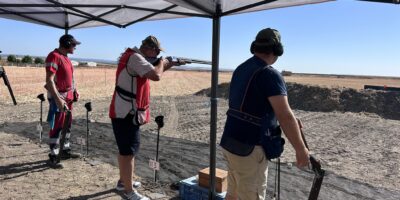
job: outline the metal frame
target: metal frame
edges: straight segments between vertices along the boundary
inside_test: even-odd
[[[50,4],[0,4],[0,11],[0,15],[15,15],[49,26],[62,29],[70,29],[74,28],[91,21],[97,21],[102,22],[106,24],[115,26],[119,28],[125,28],[131,25],[144,20],[161,13],[172,14],[186,16],[196,17],[211,18],[211,12],[210,15],[172,11],[169,10],[178,6],[176,5],[172,5],[166,8],[162,9],[155,9],[139,7],[122,5],[115,5],[101,4],[97,5],[87,4],[64,4],[54,0],[46,0]],[[143,17],[134,21],[130,22],[126,24],[120,24],[104,19],[103,17],[124,8],[129,9],[145,11],[154,12],[151,14]],[[87,20],[68,26],[63,27],[29,16],[25,16],[28,14],[32,15],[51,14],[63,14],[68,15],[68,14],[80,17]],[[66,11],[42,11],[22,12],[10,11],[5,8],[17,8],[19,7],[36,7],[43,8],[47,7],[58,8],[64,8]],[[108,11],[96,16],[78,9],[79,8],[113,8],[112,10]]]
[[[400,0],[358,0],[361,1],[373,2],[382,3],[389,3],[396,4],[400,4]]]
[[[155,9],[121,5],[109,5],[105,4],[101,5],[83,4],[64,4],[54,0],[45,0],[51,4],[0,4],[0,14],[12,14],[53,27],[64,29],[66,34],[68,33],[68,29],[74,28],[91,21],[98,21],[121,28],[126,28],[126,27],[154,16],[163,13],[187,16],[208,18],[212,18],[212,66],[211,89],[211,95],[210,99],[211,103],[210,130],[210,182],[209,199],[216,199],[215,184],[216,150],[217,111],[217,104],[218,102],[217,93],[219,62],[220,32],[220,21],[221,17],[239,12],[276,1],[277,0],[266,0],[227,11],[223,12],[222,13],[220,1],[216,1],[215,11],[207,9],[199,4],[194,0],[185,0],[183,1],[207,14],[188,13],[184,12],[169,11],[178,5],[174,5],[161,9]],[[153,13],[126,24],[118,24],[103,18],[105,16],[124,8],[130,9],[153,12]],[[26,15],[27,14],[51,14],[60,14],[65,13],[66,19],[65,26],[61,27]],[[15,12],[5,9],[13,7],[45,7],[64,8],[66,11],[58,12]],[[86,8],[84,7],[111,8],[113,9],[96,16],[78,9],[79,8]],[[85,20],[79,23],[72,25],[68,24],[68,15],[72,15],[84,18]],[[376,1],[379,2],[388,2],[399,3],[399,0],[388,0],[384,1]]]

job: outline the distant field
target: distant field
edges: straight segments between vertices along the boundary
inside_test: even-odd
[[[202,89],[211,87],[211,72],[203,71],[167,71],[159,82],[151,82],[152,91],[152,95],[156,96],[181,95],[192,94]],[[75,77],[78,89],[83,99],[92,99],[111,96],[114,88],[115,74],[115,68],[76,68]],[[25,67],[5,67],[6,72],[10,81],[18,102],[28,102],[37,101],[36,96],[41,93],[46,93],[43,87],[45,80],[45,71],[43,68]],[[385,85],[395,87],[400,87],[400,78],[366,77],[329,76],[307,75],[302,74],[298,75],[295,74],[291,76],[285,76],[286,82],[294,82],[304,84],[318,85],[325,87],[346,87],[358,89],[362,89],[365,84],[376,85]],[[12,103],[6,87],[1,80],[0,87],[0,103]],[[219,77],[219,83],[230,82],[232,72],[220,72]]]
[[[332,88],[333,87],[342,87],[358,89],[363,89],[365,85],[374,85],[383,86],[385,85],[389,87],[400,87],[400,77],[390,77],[366,76],[362,76],[330,75],[318,75],[312,74],[314,75],[300,74],[295,74],[291,76],[285,76],[285,80],[288,82],[293,82],[303,84],[317,85],[319,86]]]

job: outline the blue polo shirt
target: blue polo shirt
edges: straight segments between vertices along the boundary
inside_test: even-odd
[[[220,144],[223,148],[232,153],[237,155],[246,156],[250,154],[254,148],[254,146],[260,144],[260,138],[262,130],[277,128],[277,121],[271,105],[268,100],[268,97],[280,95],[287,95],[286,85],[280,73],[258,57],[254,56],[243,63],[234,71],[230,85],[229,106],[230,109],[244,113],[248,116],[253,116],[260,119],[260,124],[250,123],[242,118],[227,114],[227,118]]]

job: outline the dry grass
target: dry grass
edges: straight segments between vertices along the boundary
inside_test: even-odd
[[[151,82],[152,94],[154,96],[183,95],[192,94],[200,90],[211,87],[211,72],[187,71],[171,71],[165,72],[160,82]],[[114,88],[115,76],[115,68],[75,68],[75,79],[82,99],[93,99],[107,97],[111,97]],[[41,93],[47,93],[43,87],[45,82],[45,72],[44,68],[26,67],[5,67],[5,69],[13,89],[17,102],[30,102],[37,101],[36,96]],[[400,78],[358,77],[327,76],[307,75],[284,76],[287,82],[294,82],[304,84],[318,85],[326,87],[348,87],[358,89],[362,89],[365,84],[400,87]],[[11,99],[9,96],[8,91],[4,84],[0,83],[0,103],[11,103]],[[219,72],[219,83],[229,82],[232,76],[232,72]]]
[[[161,82],[151,82],[152,95],[156,96],[175,95],[181,95],[192,94],[202,89],[210,87],[211,83],[211,72],[171,71],[164,72]],[[74,74],[77,87],[82,99],[93,99],[107,97],[111,97],[114,89],[115,79],[115,72],[116,68],[76,68]],[[30,102],[37,101],[36,96],[41,93],[47,93],[43,86],[45,82],[45,68],[23,67],[5,67],[6,72],[17,100],[17,102]],[[11,103],[7,88],[4,84],[0,84],[0,102],[4,102]],[[229,82],[231,77],[231,73],[222,72],[219,76],[219,82]]]

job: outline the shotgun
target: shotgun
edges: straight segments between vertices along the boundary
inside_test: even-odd
[[[0,67],[0,77],[3,78],[4,83],[7,87],[11,97],[14,104],[14,105],[18,105],[17,104],[14,94],[7,76],[5,70],[1,65]]]
[[[315,175],[313,181],[313,182],[309,196],[308,200],[317,200],[319,195],[320,190],[323,180],[325,173],[325,171],[322,167],[319,161],[317,161],[317,159],[311,155],[309,159],[312,167],[311,168]],[[301,127],[301,123],[299,119],[297,119],[298,123],[300,128],[301,136],[307,149],[309,149],[308,145],[306,141],[305,136],[303,132]]]
[[[165,58],[171,62],[178,62],[176,63],[184,62],[188,64],[190,64],[194,63],[199,64],[212,65],[212,62],[210,61],[196,59],[180,57],[170,56],[168,56]]]
[[[170,56],[165,57],[169,62],[178,63],[179,66],[179,63],[183,63],[190,64],[194,63],[199,64],[212,65],[212,62],[210,61],[196,59],[180,57]],[[160,59],[161,58],[153,57],[146,57],[146,60],[151,63],[153,64],[151,65],[156,65],[159,63]]]

